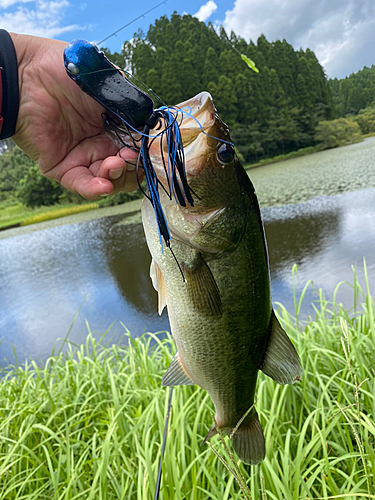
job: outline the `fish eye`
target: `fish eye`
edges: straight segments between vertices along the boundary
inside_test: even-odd
[[[67,70],[74,75],[78,75],[79,73],[79,68],[73,63],[71,62],[67,64]]]
[[[217,151],[217,157],[220,163],[227,164],[229,164],[233,162],[235,156],[235,152],[233,147],[229,144],[224,143],[219,146],[219,147]]]

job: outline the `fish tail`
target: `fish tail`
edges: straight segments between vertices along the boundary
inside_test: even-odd
[[[262,428],[259,421],[257,413],[254,410],[249,417],[244,420],[244,421],[234,433],[232,437],[232,444],[236,453],[241,460],[243,462],[250,465],[255,465],[261,462],[265,457],[265,443]]]

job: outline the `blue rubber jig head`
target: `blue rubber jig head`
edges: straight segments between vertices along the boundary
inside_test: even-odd
[[[166,219],[160,202],[158,189],[159,185],[182,206],[186,206],[186,202],[193,206],[194,202],[186,178],[183,146],[180,134],[176,109],[164,107],[154,110],[153,102],[150,96],[141,90],[126,78],[120,70],[109,61],[96,45],[84,40],[74,40],[64,49],[64,64],[68,75],[82,90],[101,104],[107,111],[104,118],[107,128],[114,133],[123,146],[130,146],[120,138],[124,134],[132,139],[134,149],[139,152],[139,159],[137,163],[144,169],[148,190],[145,194],[152,203],[156,216],[161,244],[163,238],[168,248],[170,248],[170,235]],[[164,162],[164,167],[169,187],[169,193],[158,179],[149,154],[149,139],[156,137],[148,135],[160,120],[165,125],[160,127],[162,139],[167,138],[168,159]],[[136,139],[131,135],[135,132],[137,136],[141,135],[141,139]]]

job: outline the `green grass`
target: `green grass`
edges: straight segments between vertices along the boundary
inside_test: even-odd
[[[94,202],[95,203],[88,203],[80,205],[76,205],[63,207],[59,206],[55,206],[54,209],[47,212],[45,212],[28,217],[22,221],[21,225],[23,226],[36,223],[41,222],[48,220],[59,218],[87,211],[99,208],[99,204]]]
[[[251,491],[245,496],[231,474],[209,447],[199,445],[211,425],[212,404],[204,391],[195,386],[175,387],[165,456],[160,500],[232,500],[245,498],[278,500],[321,499],[375,499],[375,423],[375,307],[367,286],[363,292],[356,281],[353,290],[355,309],[347,312],[339,304],[327,302],[320,291],[315,319],[305,324],[299,320],[302,297],[295,297],[296,310],[293,317],[280,305],[278,309],[281,320],[300,354],[304,368],[304,380],[292,386],[280,386],[260,373],[256,405],[265,434],[267,455],[262,465],[253,467],[238,465]],[[171,360],[174,350],[172,338],[149,333],[138,339],[129,339],[129,345],[105,347],[89,333],[86,344],[76,348],[70,345],[66,354],[58,353],[42,365],[32,362],[4,369],[0,387],[0,500],[25,499],[51,500],[76,499],[129,499],[144,500],[153,498],[169,391],[160,386],[161,377]],[[218,436],[210,441],[217,452],[230,464],[230,459]]]
[[[16,224],[25,225],[66,216],[93,209],[99,208],[98,203],[82,204],[78,205],[74,204],[58,205],[33,209],[23,206],[25,205],[20,204],[9,206],[5,203],[0,204],[0,228],[4,228],[8,226]]]

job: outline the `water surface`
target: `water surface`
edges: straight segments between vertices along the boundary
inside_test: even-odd
[[[135,337],[146,331],[157,331],[169,329],[168,318],[164,312],[160,318],[157,313],[157,298],[149,278],[150,257],[146,245],[142,227],[139,223],[127,224],[128,216],[120,213],[114,216],[89,220],[54,227],[34,226],[32,233],[10,232],[12,236],[0,240],[0,339],[0,361],[13,359],[12,343],[21,362],[26,356],[44,360],[50,353],[57,339],[66,337],[74,317],[78,313],[68,338],[75,343],[84,342],[89,327],[98,337],[112,325],[106,342],[119,342],[126,326]],[[292,281],[291,270],[294,264],[298,265],[297,291],[301,290],[307,280],[311,280],[330,297],[339,281],[353,281],[352,266],[356,264],[363,284],[363,270],[362,261],[365,256],[371,283],[375,278],[375,189],[363,189],[334,196],[320,196],[298,204],[292,203],[282,206],[265,207],[262,211],[269,248],[273,301],[282,303],[293,311]],[[318,192],[324,181],[324,171],[320,164],[320,155],[328,152],[325,170],[335,170],[326,186],[328,193],[340,186],[340,167],[346,164],[346,150],[352,159],[355,187],[366,183],[366,176],[375,173],[375,140],[287,162],[267,167],[250,172],[262,205],[269,204],[271,185],[273,196],[279,200],[294,200],[297,193],[305,192],[304,199],[311,198],[310,182]],[[353,300],[351,287],[343,286],[338,296],[346,307],[351,307]],[[305,301],[304,314],[312,314],[311,301],[317,299],[312,287]],[[346,180],[349,167],[344,166],[341,178]],[[307,183],[307,187],[303,187],[302,177]],[[361,159],[353,166],[354,158]],[[47,227],[36,232],[37,227]],[[352,151],[358,151],[352,158]]]

